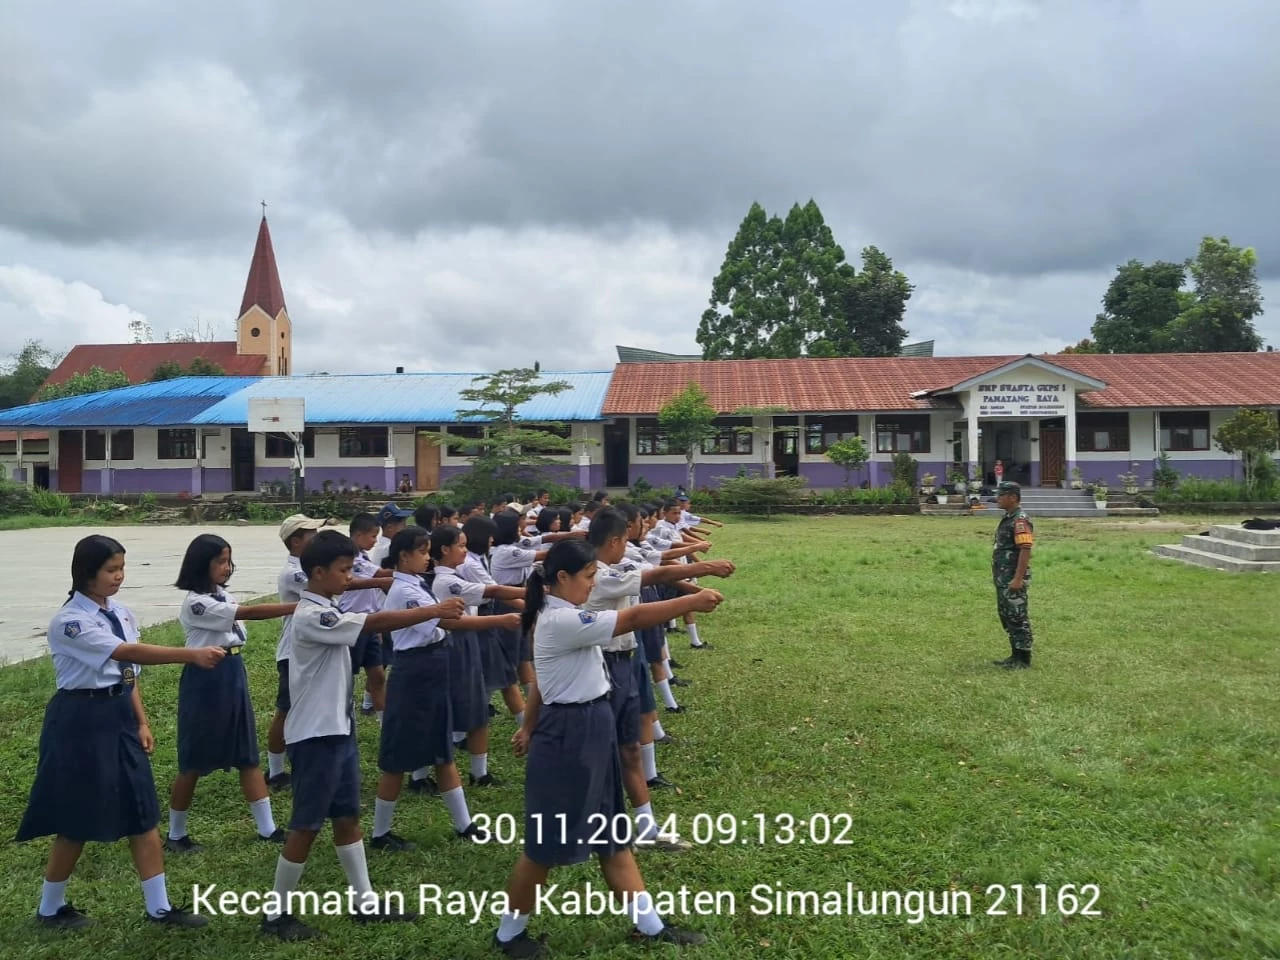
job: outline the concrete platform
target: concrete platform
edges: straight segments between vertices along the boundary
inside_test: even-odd
[[[1256,531],[1246,530],[1237,525],[1212,525],[1208,536],[1185,535],[1179,545],[1161,545],[1154,548],[1156,555],[1204,567],[1235,572],[1280,572],[1280,531]]]
[[[126,578],[118,598],[130,608],[144,627],[176,618],[183,594],[172,586],[188,543],[200,533],[209,532],[223,536],[232,546],[236,572],[228,588],[238,597],[244,599],[276,593],[276,579],[286,555],[274,525],[67,527],[0,532],[0,664],[18,662],[47,654],[46,632],[51,617],[67,596],[70,585],[70,563],[75,542],[88,535],[102,532],[119,540],[126,548]]]

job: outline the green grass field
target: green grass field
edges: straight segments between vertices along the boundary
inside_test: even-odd
[[[794,843],[764,842],[705,843],[686,855],[640,854],[650,888],[733,891],[737,915],[688,918],[712,937],[698,957],[1280,957],[1280,655],[1275,578],[1211,572],[1153,558],[1146,548],[1178,539],[1168,531],[1101,521],[1040,521],[1031,600],[1037,647],[1033,671],[1008,673],[988,665],[1009,652],[1000,633],[988,571],[993,516],[975,519],[831,518],[736,521],[715,536],[715,552],[739,562],[724,605],[702,628],[717,650],[690,654],[675,634],[675,651],[695,685],[680,691],[691,710],[666,725],[682,742],[659,748],[659,768],[683,789],[654,795],[658,815],[678,814],[689,838],[695,814],[730,815],[723,823],[826,814],[847,844],[822,844],[822,825],[798,829]],[[0,933],[6,958],[303,957],[317,950],[343,957],[488,957],[495,918],[426,917],[413,926],[359,927],[342,918],[318,918],[325,940],[296,947],[261,939],[254,919],[223,917],[197,935],[143,927],[141,897],[124,844],[90,847],[67,891],[98,923],[82,933],[60,936],[38,931],[32,922],[47,845],[39,841],[0,852]],[[417,852],[396,857],[369,851],[373,883],[416,898],[419,883],[475,891],[501,889],[517,851],[497,844],[477,850],[454,840],[442,804],[405,792],[395,829],[421,844]],[[189,826],[206,853],[167,861],[171,896],[189,904],[192,884],[216,882],[223,889],[270,889],[276,850],[257,843],[234,777],[223,774],[201,783]],[[42,708],[54,685],[48,660],[0,671],[0,830],[13,836],[35,767]],[[751,889],[762,883],[802,891],[844,890],[846,882],[865,892],[968,893],[972,912],[962,916],[756,916]],[[535,918],[556,956],[630,956],[625,919]],[[153,761],[163,805],[175,767],[173,720],[178,668],[148,668],[144,691],[159,744]],[[497,720],[491,767],[513,785],[468,793],[473,812],[520,814],[522,770],[505,745],[513,724]],[[262,739],[274,692],[274,629],[251,624],[249,662]],[[322,837],[302,881],[308,889],[338,888],[344,882],[330,843]],[[361,723],[367,830],[372,817],[378,727]],[[590,863],[554,876],[564,886],[601,882]],[[148,631],[149,642],[179,643],[181,634],[171,625]],[[276,819],[288,821],[288,794],[275,797]]]

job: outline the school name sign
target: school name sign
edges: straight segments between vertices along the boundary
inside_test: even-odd
[[[981,418],[1016,417],[1058,417],[1066,415],[1071,394],[1069,385],[1061,382],[1053,383],[992,383],[980,384],[974,388],[973,395],[976,400],[976,416]]]

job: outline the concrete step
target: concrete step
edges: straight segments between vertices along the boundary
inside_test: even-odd
[[[1067,507],[1033,508],[1029,506],[1023,506],[1029,516],[1034,520],[1040,518],[1088,517],[1097,518],[1105,518],[1109,511],[1092,506],[1086,507]]]
[[[1182,545],[1191,549],[1214,553],[1241,560],[1260,562],[1275,561],[1280,563],[1280,544],[1269,546],[1257,546],[1215,536],[1183,535]]]
[[[1204,567],[1233,572],[1280,572],[1280,562],[1260,562],[1238,559],[1220,554],[1178,545],[1158,545],[1152,549],[1156,555]]]
[[[1105,512],[1110,517],[1157,517],[1161,514],[1158,508],[1124,507],[1118,507],[1112,506],[1109,502]]]
[[[1260,531],[1246,530],[1237,525],[1212,525],[1210,529],[1211,537],[1258,546],[1280,546],[1280,531]]]

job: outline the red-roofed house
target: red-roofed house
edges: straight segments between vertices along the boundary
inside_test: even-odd
[[[941,484],[956,471],[991,483],[998,460],[1006,477],[1029,485],[1064,486],[1076,477],[1115,484],[1130,469],[1149,484],[1156,457],[1164,451],[1178,471],[1198,476],[1227,476],[1238,470],[1238,458],[1215,447],[1211,436],[1238,407],[1280,409],[1280,353],[1244,354],[1078,355],[760,360],[618,364],[604,406],[607,483],[627,486],[641,476],[654,485],[685,482],[684,457],[671,451],[656,415],[667,400],[692,382],[700,384],[721,416],[717,435],[704,442],[695,466],[698,485],[710,485],[741,468],[804,475],[815,488],[842,484],[844,472],[825,458],[826,446],[842,437],[861,435],[873,457],[861,476],[872,485],[888,483],[894,452],[907,452]],[[785,415],[734,417],[737,409],[766,406],[786,409]]]

